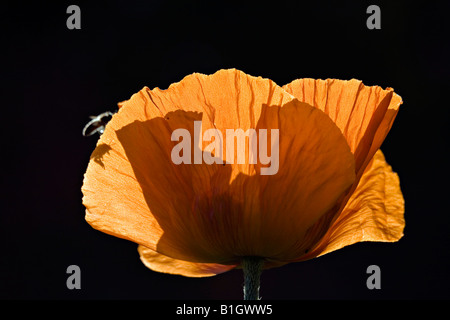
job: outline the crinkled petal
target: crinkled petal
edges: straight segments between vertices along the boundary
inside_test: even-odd
[[[345,246],[364,241],[393,242],[397,241],[402,237],[405,224],[404,215],[404,199],[400,188],[399,177],[386,162],[383,153],[378,150],[362,176],[356,189],[340,213],[323,238],[314,249],[301,260],[322,255],[337,250]]]
[[[270,260],[283,261],[295,258],[304,253],[305,247],[304,236],[311,226],[335,205],[336,201],[350,188],[355,180],[353,155],[338,127],[321,111],[305,103],[295,100],[280,107],[269,107],[264,110],[257,128],[279,129],[279,171],[273,175],[257,175],[243,180],[242,202],[246,203],[248,210],[246,212],[248,219],[245,223],[249,225],[248,234],[242,244],[252,244],[250,254],[266,257]],[[254,205],[251,199],[257,199]]]
[[[401,98],[393,92],[392,88],[383,89],[378,86],[365,86],[361,81],[353,79],[348,81],[333,79],[322,80],[308,79],[298,79],[282,87],[300,100],[310,104],[323,111],[333,120],[343,133],[355,157],[355,167],[359,177],[375,152],[379,149],[387,134],[398,111],[398,107],[402,102]]]
[[[171,151],[178,142],[172,140],[172,133],[178,129],[186,129],[191,137],[195,137],[194,121],[202,121],[201,134],[212,128],[223,130],[237,128],[245,130],[255,126],[264,104],[277,105],[290,101],[292,97],[269,79],[252,77],[238,70],[220,70],[212,75],[192,74],[165,90],[144,88],[129,100],[120,103],[120,109],[108,124],[93,153],[85,175],[83,187],[83,203],[86,207],[86,220],[95,228],[112,235],[134,241],[170,257],[198,262],[226,260],[231,257],[221,255],[221,250],[206,241],[204,235],[212,232],[210,227],[211,211],[218,202],[221,207],[230,207],[231,200],[221,195],[239,173],[254,174],[249,163],[223,166],[217,163],[207,164],[203,161],[195,165],[195,152],[200,146],[192,144],[192,164],[174,164]],[[213,196],[224,200],[213,202]],[[204,149],[208,145],[205,141],[200,147]]]
[[[117,137],[116,132],[128,123],[145,120],[147,116],[154,117],[160,116],[160,111],[148,105],[148,99],[146,93],[141,91],[132,96],[126,103],[127,107],[122,107],[107,125],[93,152],[85,174],[82,188],[83,196],[83,203],[86,208],[86,221],[95,228],[111,235],[154,247],[164,232],[147,205],[140,183],[137,180],[134,170],[127,157],[124,149]],[[158,148],[150,152],[157,154],[161,153]],[[137,132],[136,141],[140,138],[141,133]],[[147,115],[142,114],[142,109],[146,109]],[[152,146],[152,141],[145,147]],[[143,152],[149,151],[144,149]]]
[[[355,170],[353,156],[342,133],[332,120],[320,110],[299,101],[268,79],[252,77],[234,69],[220,71],[210,76],[194,74],[164,90],[145,88],[121,105],[119,111],[107,125],[91,158],[83,185],[83,202],[87,208],[86,219],[92,226],[104,232],[136,242],[154,251],[177,260],[200,263],[234,264],[244,255],[256,255],[281,260],[290,258],[301,250],[304,231],[330,208],[339,196],[353,183]],[[195,137],[194,121],[202,120],[202,133],[209,129],[280,129],[279,170],[273,175],[261,177],[260,172],[266,166],[260,163],[250,164],[247,150],[244,164],[219,164],[173,164],[171,151],[178,142],[172,141],[171,136],[175,129],[184,129]],[[204,150],[208,143],[203,142],[200,147],[193,143],[192,155],[198,147]],[[239,155],[235,149],[234,161]]]

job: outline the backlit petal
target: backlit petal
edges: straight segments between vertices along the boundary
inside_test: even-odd
[[[353,244],[357,242],[366,241],[392,242],[397,241],[402,237],[405,224],[404,217],[404,201],[399,182],[398,176],[386,162],[384,156],[380,150],[375,155],[362,176],[356,189],[343,209],[326,234],[314,250],[311,251],[305,258],[322,255],[339,249],[345,246]]]
[[[152,250],[174,259],[198,263],[235,264],[244,255],[258,255],[272,259],[290,259],[302,250],[302,239],[307,228],[323,215],[350,186],[355,178],[353,156],[343,135],[330,118],[319,110],[297,100],[268,79],[251,77],[237,70],[222,70],[211,76],[194,74],[171,86],[166,90],[144,88],[129,100],[121,104],[118,112],[106,127],[91,158],[83,186],[83,202],[87,208],[86,219],[93,227],[110,234],[134,241]],[[202,133],[209,129],[279,129],[280,133],[280,169],[275,175],[261,177],[262,163],[251,164],[247,161],[243,164],[185,164],[175,165],[171,159],[171,150],[177,143],[171,140],[172,131],[182,128],[194,136],[194,121],[202,120]],[[204,149],[207,143],[203,142],[200,147]]]
[[[322,80],[306,79],[298,79],[282,87],[300,100],[310,104],[325,112],[336,124],[341,130],[355,156],[355,164],[356,172],[360,175],[374,154],[379,148],[391,126],[399,107],[402,102],[400,97],[394,93],[392,88],[383,89],[378,86],[365,86],[361,81],[353,79],[348,81],[333,79]]]
[[[234,69],[220,71],[210,76],[195,74],[186,77],[166,90],[144,88],[128,100],[119,104],[120,108],[106,127],[91,158],[86,174],[82,190],[84,195],[83,202],[86,207],[86,220],[94,227],[104,232],[136,242],[161,253],[179,259],[190,259],[195,262],[207,260],[230,260],[229,256],[217,256],[219,250],[202,237],[212,228],[208,223],[214,205],[211,200],[213,196],[221,198],[235,176],[241,172],[250,173],[250,164],[226,166],[215,164],[187,164],[175,165],[171,158],[171,151],[176,143],[170,140],[173,130],[184,128],[194,137],[193,121],[202,121],[202,133],[211,128],[240,128],[244,130],[255,125],[264,104],[281,104],[294,98],[270,80],[248,76],[240,71]],[[225,199],[217,205],[231,210],[231,199]]]
[[[280,160],[278,173],[274,175],[257,175],[249,179],[245,180],[246,186],[243,193],[244,199],[258,199],[258,205],[254,205],[248,212],[252,216],[247,223],[252,226],[247,237],[243,243],[254,243],[251,251],[252,255],[267,257],[271,260],[283,261],[295,258],[302,254],[305,249],[304,236],[308,229],[323,215],[331,209],[339,198],[347,191],[355,180],[353,156],[343,136],[331,120],[321,111],[304,103],[299,103],[295,100],[279,108],[275,107],[268,107],[262,114],[259,127],[264,128],[279,128],[280,136],[279,156]]]
[[[112,118],[98,142],[96,148],[92,154],[84,179],[82,188],[83,196],[83,203],[86,208],[86,219],[89,224],[100,231],[122,238],[143,244],[149,247],[155,247],[163,232],[146,203],[140,184],[136,179],[134,170],[127,158],[124,150],[115,132],[128,123],[147,118],[141,113],[145,107],[147,113],[155,117],[160,114],[158,110],[149,106],[146,109],[147,98],[143,91],[133,95],[126,103],[127,107],[123,107]],[[157,155],[162,152],[157,148],[150,151]],[[150,140],[145,147],[154,147]],[[141,133],[136,132],[138,140]]]

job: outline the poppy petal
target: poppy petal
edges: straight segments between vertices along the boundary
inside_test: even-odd
[[[174,259],[159,253],[139,244],[138,249],[141,260],[145,266],[154,271],[165,273],[174,274],[190,277],[209,277],[226,272],[236,267],[233,265],[225,265],[209,263],[196,263]]]
[[[364,241],[393,242],[397,241],[402,237],[405,224],[404,217],[404,200],[401,190],[398,176],[386,162],[383,154],[380,149],[372,159],[361,178],[358,185],[340,214],[316,248],[308,256],[308,258],[325,254],[339,249],[345,246]]]
[[[252,255],[262,256],[279,263],[302,255],[305,249],[304,236],[311,226],[335,205],[336,201],[350,188],[355,179],[353,155],[338,127],[321,111],[307,104],[294,100],[280,107],[269,107],[264,110],[260,119],[258,128],[279,129],[279,171],[273,175],[258,175],[243,180],[244,187],[242,194],[242,201],[248,205],[246,224],[250,226],[242,244],[252,244]],[[257,204],[254,203],[251,199],[257,199]]]
[[[197,112],[202,115],[202,133],[209,129],[217,129],[223,133],[223,138],[225,143],[227,129],[240,129],[245,132],[251,128],[255,129],[261,114],[264,105],[268,106],[275,105],[280,106],[292,100],[293,97],[271,80],[266,78],[250,76],[237,69],[224,69],[210,75],[195,73],[185,77],[182,81],[173,84],[166,90],[154,89],[148,92],[151,100],[164,113],[180,110],[190,112]],[[234,179],[240,171],[246,174],[254,174],[253,167],[248,165],[248,163],[238,164],[237,153],[235,149],[234,158],[230,158],[234,164],[230,180]],[[224,161],[231,162],[225,156],[227,147],[224,142],[223,151]],[[202,148],[206,147],[208,143],[204,141]],[[248,149],[244,158],[248,159]]]
[[[134,241],[170,257],[198,262],[217,262],[216,248],[200,236],[211,227],[206,223],[210,218],[212,193],[222,197],[221,192],[228,187],[231,180],[240,172],[249,173],[249,164],[226,166],[215,164],[174,164],[171,158],[171,151],[175,144],[170,138],[174,130],[184,128],[194,137],[192,126],[195,120],[202,120],[202,133],[211,128],[229,129],[240,128],[244,130],[255,125],[264,104],[278,104],[293,100],[292,96],[268,79],[252,77],[238,70],[220,70],[212,75],[192,74],[165,90],[144,88],[128,100],[119,104],[120,108],[106,127],[91,158],[83,184],[83,203],[86,207],[86,220],[95,228],[112,235]]]
[[[119,111],[107,125],[88,166],[83,187],[83,202],[87,208],[86,219],[93,227],[107,233],[130,240],[174,259],[198,263],[233,264],[245,255],[258,254],[282,260],[295,254],[300,247],[304,231],[329,208],[338,196],[348,189],[354,179],[354,165],[353,156],[339,128],[322,111],[299,101],[268,79],[251,77],[236,69],[220,71],[211,76],[192,74],[165,90],[145,88],[120,105]],[[270,177],[256,174],[262,166],[245,164],[174,164],[171,158],[171,151],[175,144],[170,137],[175,129],[183,128],[193,135],[192,122],[202,120],[202,133],[211,128],[222,130],[255,128],[280,129],[280,172]]]
[[[85,174],[82,188],[83,196],[83,203],[86,208],[86,221],[96,229],[114,236],[150,246],[155,246],[162,235],[163,231],[147,206],[144,195],[139,183],[136,179],[134,171],[126,156],[122,145],[118,140],[116,132],[128,123],[139,120],[143,120],[147,117],[155,117],[160,115],[160,111],[147,105],[148,99],[144,91],[140,91],[129,99],[112,118],[105,128],[104,132],[97,143],[97,147],[93,152]],[[146,115],[142,114],[142,109],[146,109]],[[159,154],[157,147],[153,152]]]
[[[397,94],[393,92],[393,95],[383,119],[378,127],[374,136],[368,152],[366,158],[360,168],[365,168],[374,156],[379,149],[386,137],[389,132],[398,113],[400,105],[403,103],[402,98]],[[358,182],[359,178],[364,171],[361,169],[358,175],[357,180]]]
[[[355,167],[357,173],[361,173],[383,141],[397,113],[399,106],[402,102],[400,97],[394,93],[392,88],[383,89],[378,86],[365,86],[361,81],[354,79],[348,81],[333,79],[322,80],[308,79],[298,79],[282,87],[300,100],[312,105],[326,113],[342,131],[355,157]]]

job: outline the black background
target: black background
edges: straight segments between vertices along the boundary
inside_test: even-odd
[[[144,86],[165,88],[192,72],[211,73],[223,68],[237,68],[251,75],[269,78],[282,85],[303,77],[319,78],[360,79],[366,84],[394,88],[404,101],[395,123],[382,148],[389,163],[399,175],[406,203],[406,234],[398,243],[358,243],[316,259],[265,271],[262,276],[261,297],[267,299],[448,299],[450,282],[448,163],[449,114],[448,109],[449,63],[448,2],[386,1],[283,1],[243,3],[239,1],[109,1],[104,3],[55,1],[38,3],[1,3],[1,71],[2,87],[0,120],[2,159],[0,221],[0,299],[242,299],[242,271],[236,270],[210,278],[195,279],[152,272],[140,262],[136,244],[104,234],[91,228],[84,220],[81,188],[83,176],[98,137],[82,138],[81,131],[89,116],[115,109],[117,102],[127,99]],[[81,10],[81,30],[70,30],[66,28],[67,6],[77,3]],[[367,30],[367,8],[372,3],[381,7],[381,30]],[[81,268],[81,290],[68,290],[66,268],[73,263]],[[366,268],[373,263],[381,268],[381,290],[368,290]]]

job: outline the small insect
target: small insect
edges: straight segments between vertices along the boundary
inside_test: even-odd
[[[106,125],[111,119],[114,113],[108,111],[96,116],[90,116],[91,120],[87,123],[83,129],[82,134],[84,137],[90,136],[96,133],[100,134],[101,135],[104,131]]]

